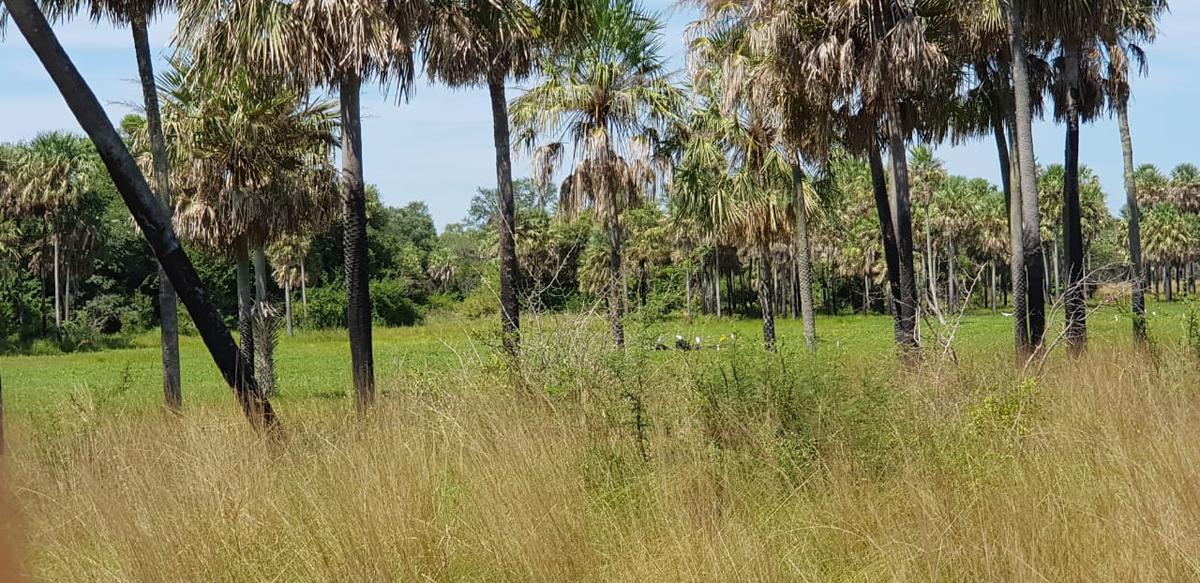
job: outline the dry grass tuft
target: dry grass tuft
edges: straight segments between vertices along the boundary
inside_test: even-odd
[[[255,580],[609,580],[632,581],[711,580],[1155,580],[1200,578],[1200,409],[1192,365],[1178,361],[1155,368],[1134,354],[1096,353],[1077,363],[1052,361],[1040,379],[1021,379],[995,362],[903,377],[826,365],[795,354],[772,359],[747,350],[701,355],[580,357],[567,368],[540,354],[535,344],[520,375],[487,362],[425,381],[455,387],[395,386],[366,425],[319,407],[289,413],[286,440],[268,444],[252,435],[231,407],[196,410],[180,421],[157,415],[110,415],[98,421],[14,427],[8,471],[22,530],[27,569],[39,579],[72,581]]]

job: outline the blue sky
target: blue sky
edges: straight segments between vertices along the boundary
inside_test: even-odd
[[[485,89],[453,90],[421,82],[408,104],[398,104],[381,89],[364,94],[364,160],[366,180],[378,185],[389,205],[425,200],[439,227],[462,219],[477,188],[495,185],[490,109]],[[1182,162],[1200,162],[1188,137],[1200,135],[1200,118],[1191,111],[1200,95],[1200,77],[1195,74],[1194,55],[1200,54],[1200,1],[1175,1],[1172,12],[1164,19],[1159,42],[1150,48],[1151,77],[1135,81],[1131,118],[1137,163],[1155,163],[1165,171]],[[6,38],[0,45],[0,111],[6,112],[0,125],[0,141],[25,140],[44,130],[80,130],[46,74],[16,30],[10,27]],[[62,42],[115,121],[135,109],[140,97],[129,31],[90,23],[86,19],[55,27]],[[1121,154],[1116,122],[1106,119],[1084,127],[1081,138],[1083,162],[1097,171],[1114,212],[1123,205]],[[989,140],[936,150],[952,173],[982,177],[999,182],[994,144]],[[661,11],[666,21],[664,45],[675,66],[682,69],[683,31],[694,14],[670,8],[674,0],[647,0],[647,7]],[[1044,164],[1062,161],[1064,137],[1061,128],[1042,121],[1034,127],[1038,161]],[[151,27],[151,39],[160,58],[167,54],[173,22],[163,21]],[[514,160],[514,175],[529,175],[529,159],[520,156]],[[520,93],[520,85],[509,88],[510,98]]]

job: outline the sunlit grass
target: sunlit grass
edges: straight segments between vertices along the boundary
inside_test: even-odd
[[[1014,370],[1009,319],[984,313],[970,315],[956,334],[956,361],[933,354],[920,370],[897,372],[887,317],[822,318],[818,357],[805,355],[796,322],[781,322],[782,353],[769,357],[759,350],[756,320],[630,323],[631,351],[611,353],[603,319],[530,319],[521,368],[510,369],[494,356],[490,322],[441,321],[422,328],[376,331],[381,402],[365,424],[356,420],[350,407],[341,332],[306,333],[281,342],[280,355],[285,433],[277,442],[255,437],[219,384],[200,375],[204,354],[192,338],[185,345],[185,368],[192,367],[188,407],[182,420],[158,413],[155,336],[139,337],[131,349],[103,353],[3,359],[5,379],[68,379],[12,389],[8,471],[26,566],[38,579],[91,581],[332,580],[711,580],[1157,580],[1200,578],[1200,412],[1192,356],[1182,347],[1183,307],[1154,307],[1155,356],[1131,350],[1128,318],[1112,307],[1092,316],[1092,352],[1078,363],[1053,354],[1033,377]],[[734,331],[737,345],[698,353],[649,350],[656,336],[701,335],[707,343]]]

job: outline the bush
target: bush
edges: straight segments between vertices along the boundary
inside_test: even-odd
[[[301,318],[305,327],[318,328],[334,328],[346,326],[345,310],[346,294],[344,287],[334,285],[308,289],[307,318]]]
[[[71,325],[80,329],[88,329],[102,335],[111,335],[126,331],[139,330],[148,327],[140,308],[128,298],[113,294],[107,294],[95,297],[73,313]]]
[[[402,280],[391,279],[371,282],[371,291],[375,323],[387,326],[412,326],[421,322],[424,315],[422,309],[414,299],[407,285]]]
[[[407,286],[401,280],[378,280],[370,283],[375,324],[386,326],[410,326],[420,323],[424,315],[422,308],[411,294]],[[341,284],[308,289],[308,319],[300,318],[305,326],[319,329],[346,327],[346,290]],[[294,305],[296,312],[302,314],[302,309]]]
[[[470,318],[481,318],[493,316],[499,314],[499,300],[495,289],[484,286],[480,286],[467,295],[457,308],[458,314]]]

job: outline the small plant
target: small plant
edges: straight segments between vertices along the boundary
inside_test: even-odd
[[[1185,316],[1186,344],[1187,348],[1195,363],[1200,364],[1200,303],[1195,300],[1189,299],[1188,306]]]

